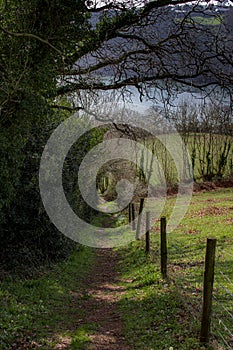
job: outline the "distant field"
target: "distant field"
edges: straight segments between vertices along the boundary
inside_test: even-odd
[[[192,18],[190,18],[186,19],[186,23],[194,23],[201,25],[212,26],[217,26],[221,24],[223,20],[223,17],[219,15],[220,16],[213,16],[209,17],[205,16],[192,16]],[[175,20],[179,23],[183,20],[182,18],[178,18]]]

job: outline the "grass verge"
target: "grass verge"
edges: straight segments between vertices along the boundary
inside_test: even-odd
[[[125,324],[125,335],[133,349],[154,350],[167,350],[171,349],[188,350],[204,349],[199,343],[202,302],[203,277],[206,236],[213,236],[217,238],[217,244],[212,324],[212,334],[209,349],[231,349],[233,345],[232,308],[233,282],[233,232],[232,228],[233,218],[233,202],[232,189],[220,189],[215,192],[207,192],[195,194],[184,218],[177,229],[168,234],[168,280],[162,280],[160,272],[159,241],[159,222],[155,223],[151,235],[151,251],[150,256],[146,256],[144,238],[119,251],[123,260],[120,268],[126,291],[121,300],[120,307]],[[165,215],[169,219],[175,199],[171,197],[167,201],[164,209],[161,215]]]
[[[87,297],[82,290],[86,275],[94,264],[95,256],[94,250],[86,247],[80,247],[65,261],[54,266],[48,271],[29,279],[18,279],[11,277],[5,278],[0,284],[0,307],[1,311],[0,322],[0,350],[27,349],[56,349],[56,344],[62,344],[73,350],[84,349],[86,344],[90,341],[88,334],[96,328],[96,325],[88,325],[82,324],[83,311],[80,306],[81,299]]]

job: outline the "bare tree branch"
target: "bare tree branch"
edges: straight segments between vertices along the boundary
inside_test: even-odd
[[[191,75],[190,74],[184,75],[162,74],[158,76],[150,76],[134,77],[123,80],[122,81],[105,84],[101,82],[91,83],[91,90],[100,90],[104,91],[118,89],[122,88],[126,86],[136,86],[141,83],[153,82],[159,80],[172,79],[172,80],[183,84],[187,86],[190,86],[198,88],[207,88],[205,87],[216,85],[216,81],[212,82],[205,83],[201,82],[196,84],[192,79],[198,78],[201,73],[197,72]],[[90,84],[87,80],[86,85],[83,82],[79,83],[68,84],[64,86],[62,86],[57,89],[56,96],[60,96],[74,92],[80,90],[90,90]],[[208,72],[201,71],[203,74]]]

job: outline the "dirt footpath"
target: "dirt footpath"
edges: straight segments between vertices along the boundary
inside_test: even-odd
[[[125,288],[116,284],[119,282],[119,276],[116,271],[116,267],[119,261],[116,253],[109,249],[99,249],[97,252],[97,256],[96,263],[90,275],[85,281],[86,285],[85,293],[87,294],[87,298],[82,301],[82,307],[85,313],[84,323],[95,323],[99,325],[96,331],[90,336],[91,342],[88,349],[107,350],[130,350],[130,347],[126,345],[125,340],[122,334],[123,326],[118,308],[117,307],[117,303]]]

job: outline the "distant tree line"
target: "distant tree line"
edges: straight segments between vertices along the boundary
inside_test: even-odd
[[[190,166],[184,163],[184,169],[187,165],[186,171],[192,176],[192,171],[194,181],[200,182],[218,180],[232,178],[233,174],[233,119],[232,110],[229,105],[210,102],[202,103],[199,100],[199,103],[189,100],[185,100],[177,107],[168,109],[164,118],[172,124],[174,128],[171,132],[177,131],[182,138],[184,149],[188,150],[190,158]],[[149,141],[145,140],[145,144],[151,148],[163,165],[166,181],[172,185],[179,181],[174,162],[164,146],[155,139],[149,138]],[[150,113],[156,122],[159,113],[163,114],[155,108],[151,108]]]

